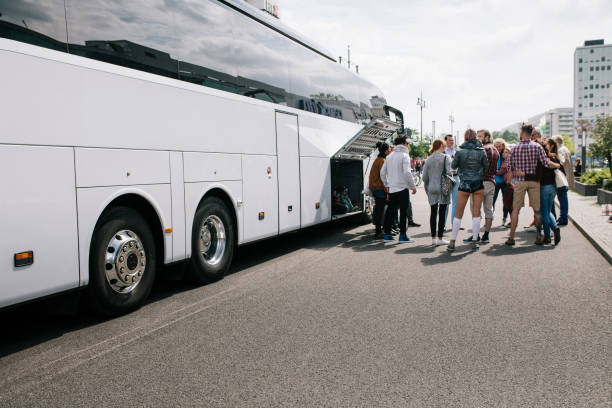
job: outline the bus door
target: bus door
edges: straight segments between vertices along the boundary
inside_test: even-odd
[[[276,111],[276,118],[277,163],[278,191],[279,234],[299,229],[301,222],[301,205],[299,142],[298,119],[297,115]]]

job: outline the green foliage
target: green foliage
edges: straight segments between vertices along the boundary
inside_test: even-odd
[[[603,189],[604,189],[608,191],[612,191],[612,179],[606,179],[604,183],[603,184]]]
[[[410,154],[412,158],[416,158],[420,157],[422,158],[426,157],[429,153],[430,144],[426,142],[417,142],[413,143],[410,143],[409,146]]]
[[[604,179],[610,179],[611,177],[610,168],[599,170],[590,170],[582,175],[580,179],[580,182],[591,185],[601,185]]]
[[[589,146],[589,152],[592,156],[601,158],[604,157],[608,160],[609,165],[612,165],[611,161],[612,157],[612,117],[601,117],[597,119],[593,133],[593,140]]]
[[[507,143],[511,144],[515,144],[519,142],[519,135],[516,133],[510,132],[507,130],[503,131],[505,132],[493,132],[493,138],[500,138],[504,139]]]
[[[568,149],[569,149],[571,154],[574,155],[575,151],[575,147],[572,138],[567,134],[561,134],[561,135],[563,139],[563,145]]]

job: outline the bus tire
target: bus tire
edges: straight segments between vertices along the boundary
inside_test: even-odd
[[[222,200],[216,197],[210,197],[205,200],[195,213],[192,231],[192,247],[190,277],[198,283],[209,283],[222,279],[230,268],[234,252],[236,240],[236,231],[230,211]]]
[[[135,210],[125,207],[115,207],[106,212],[102,217],[93,235],[90,252],[90,260],[89,264],[90,274],[87,301],[92,309],[99,314],[110,316],[115,316],[127,313],[141,306],[148,296],[155,280],[157,257],[155,243],[151,229],[145,219]]]

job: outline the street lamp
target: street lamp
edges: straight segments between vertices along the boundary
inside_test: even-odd
[[[450,133],[452,136],[453,132],[453,126],[455,119],[452,113],[449,116],[449,118],[451,129]]]
[[[586,167],[586,152],[587,136],[587,132],[592,130],[592,124],[587,120],[578,120],[578,126],[576,126],[576,130],[582,133],[582,140],[581,155],[582,159],[581,174],[585,173]]]
[[[426,106],[426,101],[423,99],[422,92],[421,90],[421,94],[417,101],[417,106],[421,107],[420,108],[421,113],[420,117],[421,121],[421,134],[420,132],[421,138],[421,143],[423,140],[423,110]]]

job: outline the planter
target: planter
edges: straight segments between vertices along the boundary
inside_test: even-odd
[[[599,185],[591,185],[583,183],[576,181],[575,184],[574,190],[578,193],[584,196],[596,196],[597,194],[597,190],[601,188],[603,186]]]
[[[601,188],[597,190],[597,200],[598,204],[612,204],[612,191],[608,191]]]

